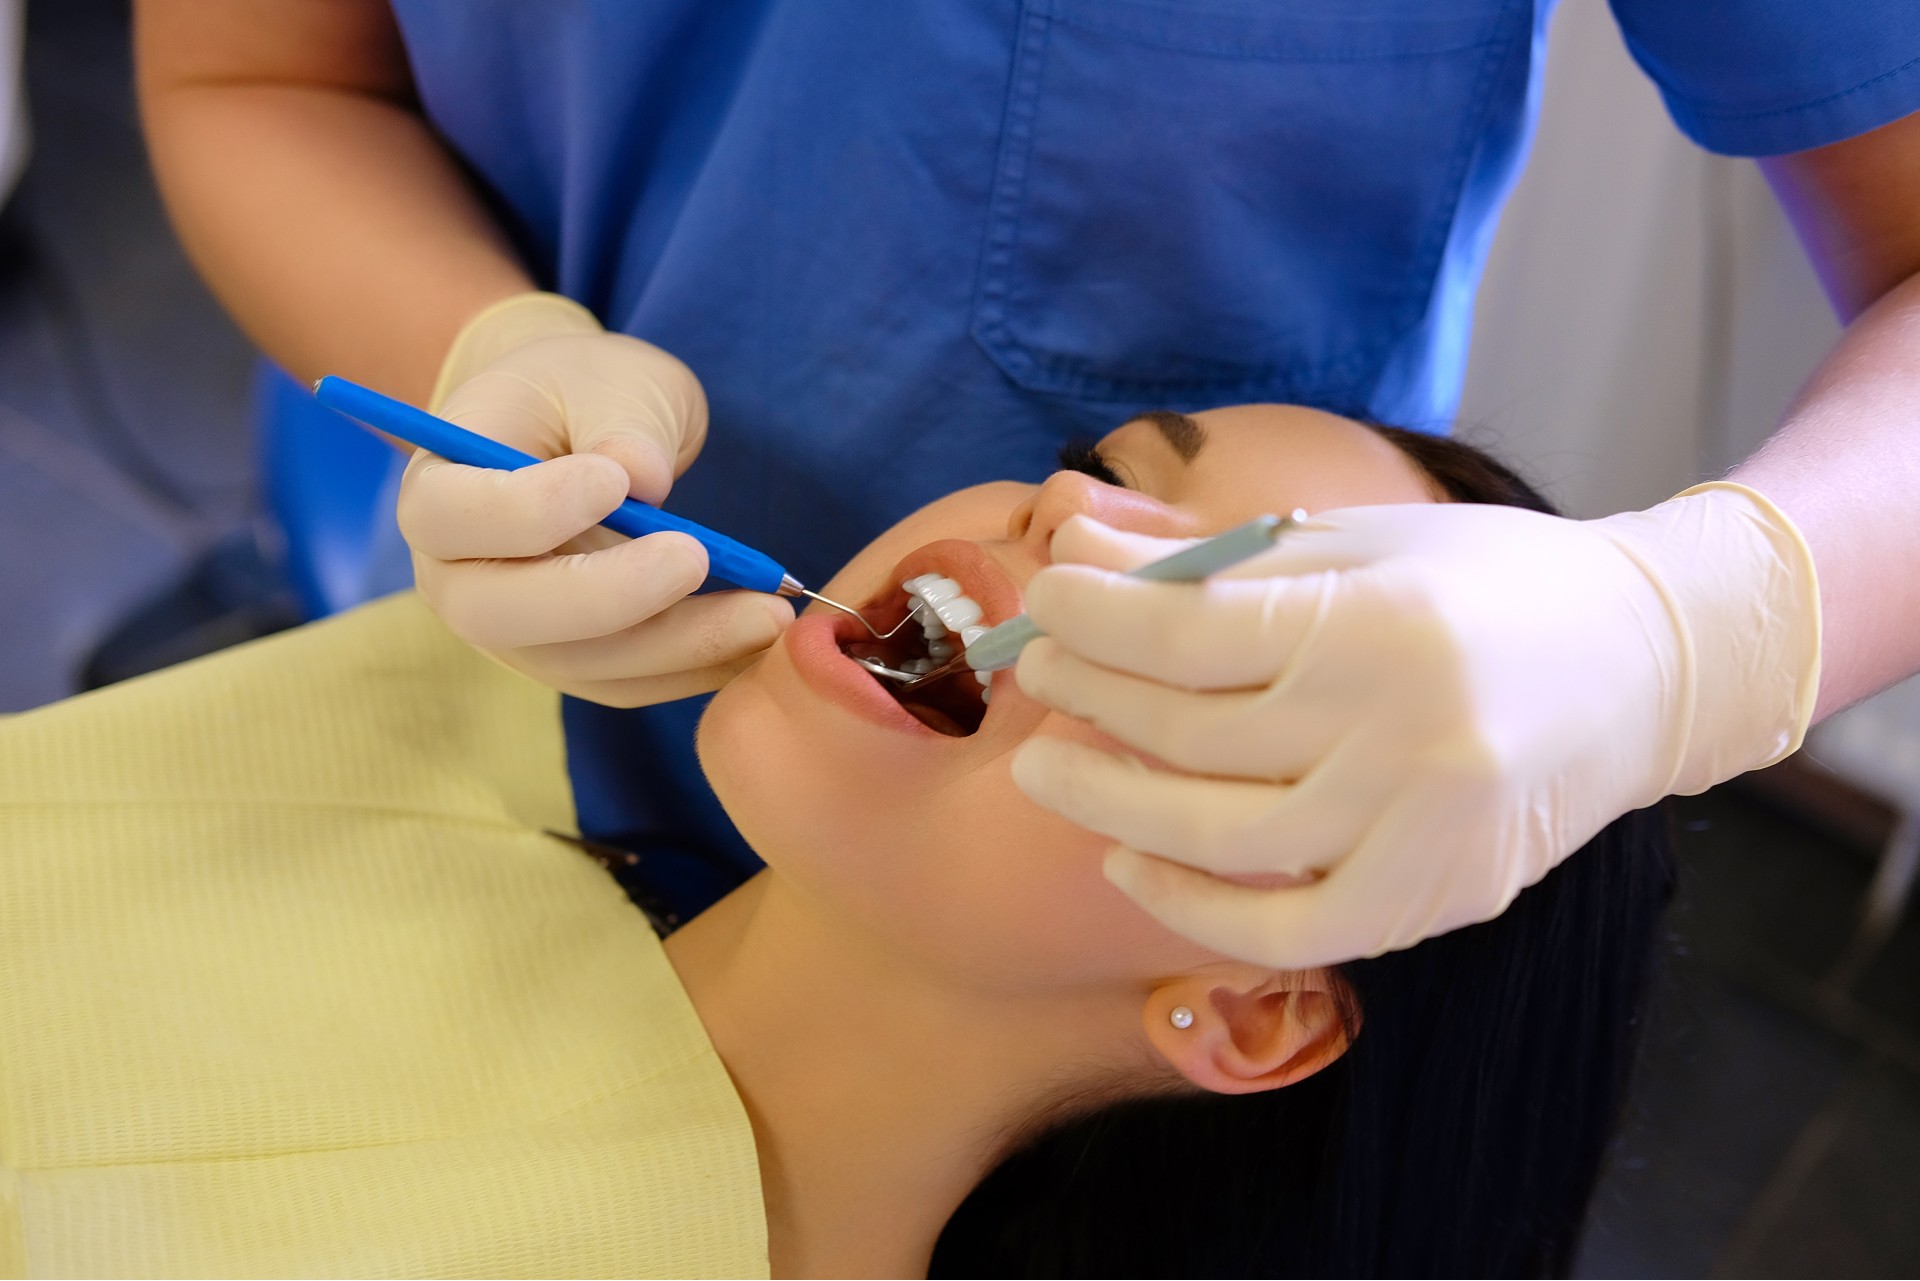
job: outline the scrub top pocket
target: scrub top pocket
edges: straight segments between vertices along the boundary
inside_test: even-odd
[[[1370,385],[1395,343],[1421,322],[1503,60],[1532,35],[1532,0],[1140,0],[1024,0],[974,305],[972,335],[1011,379],[1027,389],[1093,400],[1187,402],[1286,398],[1334,405]]]

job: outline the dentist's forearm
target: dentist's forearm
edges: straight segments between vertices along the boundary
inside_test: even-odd
[[[141,109],[157,176],[180,238],[207,281],[253,340],[299,379],[336,372],[413,402],[425,403],[443,356],[464,322],[493,301],[531,288],[531,281],[451,157],[411,103],[412,85],[385,0],[139,0],[135,12]]]
[[[1800,527],[1816,564],[1823,621],[1821,681],[1814,715],[1817,720],[1920,670],[1920,523],[1914,518],[1920,479],[1920,112],[1856,137],[1805,152],[1762,160],[1760,166],[1795,228],[1847,332],[1807,383],[1770,441],[1732,475],[1772,499]]]
[[[1770,441],[1731,475],[1776,502],[1797,523],[1812,551],[1818,572],[1823,620],[1822,669],[1816,720],[1920,670],[1920,274],[1896,285],[1855,318],[1834,350],[1817,370]]]

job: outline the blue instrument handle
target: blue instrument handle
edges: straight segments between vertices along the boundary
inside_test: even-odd
[[[365,387],[332,375],[316,383],[313,393],[322,405],[461,465],[513,471],[537,463],[539,459]],[[667,530],[690,535],[708,550],[710,575],[750,590],[779,594],[783,585],[793,581],[781,565],[763,553],[693,521],[629,498],[599,523],[633,538]]]

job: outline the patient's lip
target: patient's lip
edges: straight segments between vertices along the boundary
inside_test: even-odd
[[[897,565],[887,586],[888,593],[896,592],[903,581],[929,573],[937,573],[956,581],[966,595],[980,605],[983,613],[982,624],[991,627],[1018,615],[1022,609],[1020,592],[1004,568],[977,543],[958,539],[945,539],[927,545],[909,554]]]
[[[809,612],[796,619],[783,635],[782,642],[793,665],[804,682],[815,694],[878,726],[933,739],[948,738],[920,722],[880,685],[873,676],[851,659],[841,648],[843,636],[866,635],[857,621],[837,613]]]
[[[989,706],[980,731],[958,739],[929,728],[904,708],[872,675],[846,655],[841,646],[868,635],[859,621],[844,614],[811,610],[801,616],[787,631],[783,640],[796,669],[812,691],[876,725],[947,743],[964,743],[980,736],[1017,698],[1005,695]],[[884,612],[901,594],[899,583],[926,573],[937,573],[953,579],[982,609],[982,625],[991,626],[1021,613],[1021,596],[1010,575],[977,542],[946,538],[917,549],[899,562],[884,587],[862,612],[883,630],[902,616],[899,608]],[[971,679],[962,674],[948,679]]]

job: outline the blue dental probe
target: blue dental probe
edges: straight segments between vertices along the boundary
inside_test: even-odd
[[[325,376],[314,385],[314,395],[321,404],[365,424],[461,465],[514,471],[538,463],[537,458],[360,385],[335,376]],[[696,539],[707,551],[711,576],[750,590],[789,597],[804,596],[858,617],[870,632],[874,630],[857,611],[810,591],[768,555],[690,520],[629,498],[599,523],[631,538],[664,531],[677,531]]]

